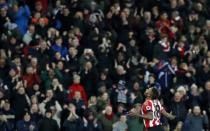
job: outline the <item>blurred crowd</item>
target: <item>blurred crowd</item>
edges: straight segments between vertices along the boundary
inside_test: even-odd
[[[169,121],[163,117],[162,121],[165,131],[200,131],[209,129],[210,107],[210,0],[204,0],[0,0],[0,131],[7,131],[86,131],[144,131],[144,125],[142,119],[128,115],[128,111],[132,109],[140,110],[141,105],[145,100],[144,92],[147,88],[152,87],[158,89],[161,101],[166,111],[176,116],[175,120]]]

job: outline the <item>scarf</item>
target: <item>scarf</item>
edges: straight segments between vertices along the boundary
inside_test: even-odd
[[[112,120],[114,116],[113,112],[112,114],[108,115],[109,114],[105,114],[105,118],[109,120]]]

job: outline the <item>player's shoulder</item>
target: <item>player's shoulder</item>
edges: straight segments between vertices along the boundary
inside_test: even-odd
[[[152,100],[144,100],[146,101],[142,104],[144,105],[148,105],[152,104]]]

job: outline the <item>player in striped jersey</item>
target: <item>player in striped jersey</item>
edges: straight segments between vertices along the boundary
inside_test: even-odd
[[[146,131],[164,131],[161,126],[162,124],[160,120],[161,119],[161,115],[163,115],[168,118],[170,119],[174,119],[176,117],[166,112],[164,108],[162,106],[159,100],[158,99],[159,92],[154,88],[148,88],[145,92],[146,99],[142,106],[141,107],[141,112],[139,115],[138,111],[132,110],[131,109],[130,115],[135,115],[140,117],[143,118]]]

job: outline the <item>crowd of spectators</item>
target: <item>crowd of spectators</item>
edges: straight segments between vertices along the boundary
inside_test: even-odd
[[[160,94],[160,99],[165,109],[177,117],[172,122],[163,117],[162,122],[165,130],[178,131],[196,131],[209,130],[210,108],[210,0],[204,0],[0,0],[0,131],[7,131],[120,131],[143,131],[144,126],[142,119],[128,115],[127,112],[131,109],[139,110],[144,100],[144,91],[150,87],[157,88]]]

